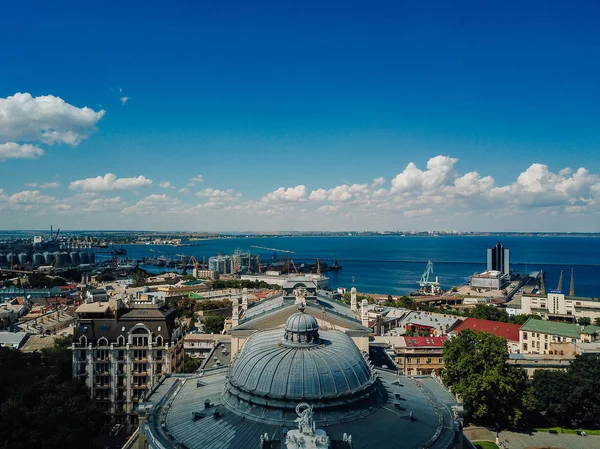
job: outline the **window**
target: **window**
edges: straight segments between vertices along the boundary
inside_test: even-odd
[[[439,364],[442,364],[443,363],[443,359],[441,358],[439,358],[438,361]]]
[[[407,358],[407,362],[408,364],[412,364],[412,359],[411,358]]]
[[[527,332],[523,332],[523,339],[526,340],[527,340],[528,337]]]
[[[546,342],[544,345],[544,349],[547,350],[548,350],[548,345]]]
[[[420,358],[417,358],[416,361],[417,364],[420,364],[421,362]]]
[[[524,343],[523,346],[523,351],[527,351],[528,350],[528,346],[527,343]]]
[[[430,364],[432,363],[432,359],[431,358],[427,358],[426,360],[426,364]]]

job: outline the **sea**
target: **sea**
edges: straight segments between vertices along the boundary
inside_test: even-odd
[[[584,236],[463,236],[350,236],[295,236],[224,238],[187,242],[195,246],[145,245],[124,245],[130,258],[135,260],[162,256],[175,259],[182,255],[195,257],[199,260],[220,254],[233,254],[235,250],[249,251],[253,254],[260,254],[263,265],[274,257],[285,257],[287,253],[252,248],[256,246],[292,251],[290,256],[294,263],[316,263],[316,257],[332,265],[336,253],[342,270],[326,272],[332,288],[342,287],[349,288],[354,284],[359,292],[399,295],[411,293],[415,290],[429,260],[433,261],[434,271],[444,289],[466,283],[472,274],[486,270],[486,249],[493,246],[499,241],[510,250],[511,270],[515,273],[529,273],[542,270],[546,273],[546,290],[556,289],[561,270],[564,271],[563,290],[568,293],[571,269],[574,269],[575,289],[576,296],[600,298],[600,237]],[[142,267],[152,272],[169,271],[168,269],[147,265]]]

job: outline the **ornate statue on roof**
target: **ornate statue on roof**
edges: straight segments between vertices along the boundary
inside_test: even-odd
[[[296,299],[294,304],[305,304],[306,302],[305,298],[306,298],[307,293],[307,289],[306,288],[302,286],[303,287],[298,287],[293,290],[294,295]]]

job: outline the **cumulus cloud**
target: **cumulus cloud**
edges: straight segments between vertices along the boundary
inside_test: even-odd
[[[144,215],[153,214],[167,214],[175,212],[179,212],[185,207],[179,199],[172,198],[165,194],[152,194],[142,199],[135,204],[122,210],[122,214],[140,214]]]
[[[241,198],[241,193],[235,193],[233,189],[222,190],[209,188],[196,192],[196,196],[202,198],[209,198],[213,201],[217,202],[236,201],[240,196]]]
[[[124,105],[128,102],[129,98],[130,97],[124,96],[120,98],[120,100],[122,104],[123,105]]]
[[[53,182],[49,182],[41,184],[39,187],[43,189],[51,189],[60,187],[60,183],[57,181]]]
[[[44,150],[34,145],[28,144],[19,144],[12,142],[8,142],[6,143],[0,143],[0,161],[3,161],[7,159],[36,159],[40,156],[44,155]],[[0,112],[0,120],[2,120],[1,111]]]
[[[430,159],[427,163],[427,170],[423,171],[417,168],[416,164],[412,162],[409,163],[402,173],[398,174],[392,181],[392,193],[401,193],[419,191],[430,191],[445,184],[452,178],[454,171],[454,165],[458,159],[440,155]]]
[[[188,187],[192,187],[195,186],[195,185],[203,182],[203,175],[199,175],[189,179],[189,181],[187,185]]]
[[[287,188],[281,187],[274,191],[264,196],[262,199],[263,202],[296,202],[304,200],[306,196],[306,186],[302,185]]]
[[[184,187],[178,190],[180,191],[178,192],[183,193],[189,193],[190,191],[190,189],[186,187]]]
[[[372,187],[380,187],[384,185],[385,183],[385,178],[383,177],[378,177],[374,179],[372,183]]]
[[[344,184],[328,190],[322,189],[318,189],[311,192],[308,199],[315,201],[322,201],[327,200],[337,202],[342,202],[351,200],[351,199],[365,195],[369,193],[369,186],[366,184],[354,184],[350,186]]]
[[[35,97],[28,93],[16,93],[15,95],[0,99],[0,142],[30,142],[39,141],[50,145],[60,143],[76,146],[94,130],[96,125],[105,114],[104,110],[96,111],[87,107],[79,108],[69,104],[59,97],[50,95]],[[30,148],[25,152],[37,156],[41,155],[39,148],[35,150]]]
[[[163,181],[165,182],[160,182],[159,185],[161,188],[168,189],[175,189],[176,187],[169,181]]]
[[[132,190],[137,188],[150,186],[153,181],[143,176],[131,178],[117,178],[117,176],[111,173],[109,173],[104,176],[99,176],[95,178],[90,178],[74,181],[70,183],[69,188],[72,190],[78,190],[88,192],[100,192],[126,190]]]

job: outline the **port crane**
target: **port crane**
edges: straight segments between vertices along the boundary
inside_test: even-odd
[[[283,253],[287,253],[287,260],[286,269],[289,274],[290,271],[290,263],[296,273],[300,273],[299,272],[293,261],[290,258],[289,254],[295,254],[295,251],[279,249],[275,248],[259,246],[252,245],[251,247],[253,248],[266,250],[274,252],[273,259],[277,259],[277,252]],[[262,272],[262,267],[260,263],[260,259],[258,257],[258,268],[259,272]]]
[[[419,292],[424,295],[430,295],[432,296],[440,294],[441,292],[440,284],[437,275],[434,281],[429,281],[430,277],[433,273],[433,264],[431,260],[429,260],[420,281],[418,283],[420,287]]]

